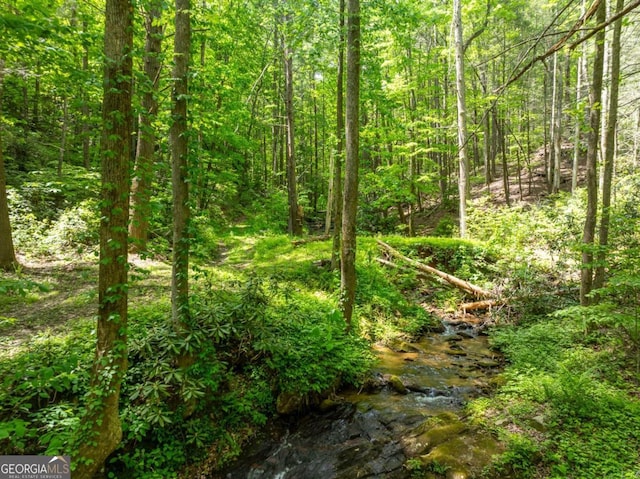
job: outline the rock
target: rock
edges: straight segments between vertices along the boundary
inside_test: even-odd
[[[328,398],[323,400],[322,400],[319,406],[320,411],[325,412],[335,409],[341,404],[339,401],[336,401]]]
[[[276,402],[276,409],[278,414],[283,415],[290,415],[303,410],[305,406],[305,398],[295,393],[283,392],[278,395]]]
[[[396,352],[403,353],[411,353],[420,352],[420,348],[412,344],[398,338],[395,338],[389,341],[388,347],[392,350]]]
[[[499,366],[500,364],[498,361],[486,358],[487,359],[481,359],[476,362],[477,366],[481,368],[495,368]]]
[[[460,335],[458,333],[447,338],[448,343],[449,342],[453,342],[462,341],[463,339],[464,338]]]
[[[462,331],[458,331],[458,335],[462,337],[463,338],[469,339],[473,339],[478,335],[472,330],[460,330]]]
[[[388,384],[390,385],[393,390],[400,394],[406,395],[409,392],[402,381],[398,376],[392,375],[390,375],[388,380]]]
[[[446,329],[445,325],[441,322],[437,322],[437,323],[433,325],[428,328],[428,331],[440,334],[445,332],[447,330]]]
[[[528,424],[534,429],[539,432],[546,432],[547,430],[547,426],[544,415],[538,415],[529,419]]]
[[[445,351],[446,354],[452,356],[467,356],[467,353],[463,351],[459,350],[448,350],[450,351]]]

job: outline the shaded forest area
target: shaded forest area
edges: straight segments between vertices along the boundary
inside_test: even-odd
[[[0,286],[0,454],[71,455],[75,477],[217,477],[275,417],[295,418],[339,398],[343,389],[368,385],[376,359],[372,344],[396,348],[446,324],[464,324],[488,338],[503,368],[478,397],[470,398],[455,426],[480,432],[500,444],[484,469],[460,471],[445,459],[416,454],[401,467],[407,477],[566,478],[632,478],[640,475],[640,196],[639,1],[398,1],[320,0],[315,2],[112,0],[13,0],[0,3]]]

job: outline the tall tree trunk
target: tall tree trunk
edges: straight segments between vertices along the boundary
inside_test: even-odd
[[[581,128],[584,118],[584,113],[580,111],[581,104],[583,96],[583,83],[585,78],[586,72],[587,51],[585,42],[581,47],[581,53],[577,63],[576,84],[576,100],[577,110],[575,124],[573,161],[572,168],[572,172],[571,191],[573,195],[577,188],[579,165],[581,150],[581,143],[582,135]],[[581,15],[583,16],[586,10],[585,0],[582,0]]]
[[[599,246],[593,285],[593,289],[601,288],[604,284],[605,276],[606,249],[609,242],[609,235],[612,181],[614,169],[614,160],[615,154],[618,104],[620,75],[620,44],[622,21],[621,17],[614,23],[613,36],[610,46],[611,83],[609,93],[609,103],[606,126],[605,142],[603,146],[604,165],[603,170],[602,209],[599,232]],[[621,12],[624,6],[624,0],[616,0],[616,13]]]
[[[459,174],[458,184],[459,198],[459,223],[460,237],[464,239],[467,235],[467,227],[466,208],[468,193],[468,175],[469,165],[467,149],[466,103],[465,94],[463,30],[461,12],[461,0],[454,0],[453,7],[453,23],[455,47],[456,73],[458,140]]]
[[[286,130],[287,186],[289,207],[288,226],[289,234],[297,236],[302,235],[302,219],[299,213],[297,194],[297,187],[296,168],[294,122],[293,91],[293,53],[290,47],[289,41],[284,34],[283,39],[284,70],[285,76],[285,100],[286,120],[287,126]],[[285,18],[285,22],[288,26],[291,21],[289,13]]]
[[[74,479],[90,479],[103,465],[105,460],[116,448],[121,441],[122,431],[118,407],[122,380],[127,368],[127,227],[129,208],[129,171],[132,125],[132,84],[133,8],[130,0],[107,0],[105,18],[105,58],[103,112],[103,133],[100,147],[102,168],[99,280],[99,314],[97,328],[97,344],[85,414],[81,421],[79,444]]]
[[[563,80],[560,72],[561,68],[558,61],[558,53],[554,53],[554,108],[553,115],[554,119],[553,124],[553,164],[552,187],[551,189],[552,193],[558,193],[560,189],[562,150],[562,125],[563,91]]]
[[[62,177],[62,169],[64,161],[66,150],[67,139],[68,123],[68,102],[66,96],[63,100],[62,120],[61,131],[61,137],[57,169],[57,173],[58,177]]]
[[[593,77],[590,92],[590,105],[588,142],[586,168],[587,198],[587,207],[582,239],[582,254],[580,300],[581,305],[588,305],[591,301],[589,295],[593,286],[593,251],[595,236],[598,196],[598,186],[597,167],[598,147],[600,132],[600,124],[601,108],[599,104],[601,100],[603,76],[604,48],[605,33],[603,28],[596,35],[595,57],[593,63]],[[606,0],[601,0],[596,12],[596,24],[602,24],[606,18]]]
[[[90,111],[88,101],[88,96],[86,90],[86,80],[89,74],[89,47],[88,42],[84,42],[83,45],[82,66],[82,70],[85,76],[85,83],[83,87],[82,94],[81,116],[82,116],[82,153],[84,168],[89,169],[90,167],[90,141],[91,143],[89,121]],[[83,19],[83,34],[87,34],[88,25],[88,21]]]
[[[145,33],[144,80],[142,86],[143,91],[141,105],[142,109],[139,115],[139,127],[137,141],[135,173],[132,183],[132,190],[131,221],[129,227],[129,232],[131,243],[131,251],[135,252],[146,251],[149,233],[150,201],[150,190],[153,173],[154,156],[156,143],[156,134],[153,126],[158,111],[157,90],[161,68],[159,56],[161,54],[163,27],[159,24],[162,10],[162,0],[154,0],[148,7],[145,17]]]
[[[346,83],[346,115],[345,119],[346,149],[342,233],[341,262],[341,304],[347,330],[351,329],[356,287],[356,224],[358,197],[359,141],[359,100],[360,78],[360,0],[347,0],[347,60]]]
[[[344,60],[345,34],[344,30],[345,24],[345,0],[340,0],[339,5],[340,10],[339,15],[339,34],[337,76],[336,101],[336,135],[337,139],[336,152],[334,160],[333,185],[333,220],[334,228],[332,242],[332,247],[331,266],[332,270],[337,270],[339,266],[341,250],[341,236],[343,207],[342,174],[342,166],[344,147],[345,122],[344,115]]]
[[[3,129],[2,113],[3,111],[2,106],[4,71],[4,59],[0,58],[0,269],[5,270],[13,270],[17,265],[10,224],[6,186],[6,174],[4,165],[2,137]]]
[[[173,254],[172,277],[172,316],[174,327],[179,332],[189,329],[189,260],[190,238],[189,173],[188,111],[187,98],[191,35],[190,14],[190,0],[175,0],[175,22],[173,79],[170,139],[172,171],[173,201]],[[179,367],[187,367],[193,360],[188,354],[184,353],[178,356]]]
[[[502,126],[503,127],[499,128],[500,132],[501,144],[502,166],[503,185],[506,205],[509,206],[511,205],[510,194],[510,187],[509,174],[507,153],[506,140],[505,124],[506,120],[502,118]]]

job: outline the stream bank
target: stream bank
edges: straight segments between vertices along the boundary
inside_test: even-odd
[[[460,479],[472,478],[490,462],[492,456],[501,452],[501,446],[495,438],[465,422],[463,406],[469,399],[487,394],[491,387],[491,380],[500,370],[500,356],[489,348],[487,338],[469,324],[445,324],[442,333],[430,333],[415,342],[397,342],[389,347],[377,345],[375,351],[380,360],[370,380],[361,390],[342,391],[339,397],[324,402],[319,410],[294,420],[282,418],[271,424],[238,461],[222,473],[211,477],[230,479],[337,479],[374,478],[403,479],[413,477]],[[422,476],[416,476],[415,470],[421,471]]]

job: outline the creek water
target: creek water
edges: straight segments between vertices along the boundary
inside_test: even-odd
[[[326,412],[314,412],[288,422],[284,419],[274,422],[236,463],[215,478],[236,479],[337,479],[372,478],[402,479],[411,477],[411,467],[421,463],[423,470],[431,470],[433,478],[463,479],[472,477],[490,461],[492,455],[500,452],[500,444],[487,433],[483,433],[465,422],[463,406],[469,399],[486,393],[492,376],[499,372],[500,360],[496,353],[490,349],[486,338],[469,325],[455,326],[444,324],[444,332],[427,334],[416,342],[398,342],[390,347],[376,346],[375,351],[380,360],[366,390],[342,391],[336,401],[329,402]]]

